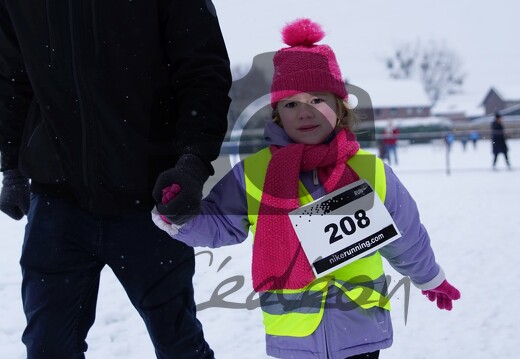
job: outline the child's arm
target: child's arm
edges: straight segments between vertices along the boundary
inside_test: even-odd
[[[452,300],[460,299],[460,292],[448,282],[442,269],[436,261],[428,233],[420,221],[419,213],[415,202],[409,193],[390,168],[386,165],[387,191],[385,204],[403,237],[382,248],[380,252],[397,271],[405,276],[409,276],[415,286],[422,290],[423,294],[427,296],[430,301],[436,301],[439,309],[452,310]]]
[[[249,227],[247,215],[247,206],[244,183],[243,164],[240,163],[224,176],[212,189],[209,195],[202,201],[200,214],[183,225],[177,225],[164,222],[156,211],[152,211],[152,218],[159,228],[163,229],[174,238],[190,246],[197,247],[209,247],[213,248],[240,243],[247,238]]]
[[[389,244],[381,249],[380,252],[397,271],[403,275],[409,276],[416,287],[425,290],[436,288],[445,280],[445,274],[435,259],[435,255],[430,243],[430,239],[427,231],[421,222],[419,213],[415,202],[407,190],[390,168],[385,165],[387,182],[387,193],[385,201],[385,205],[395,222],[402,236],[403,237]]]

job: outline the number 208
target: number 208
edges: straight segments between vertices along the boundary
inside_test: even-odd
[[[339,228],[337,223],[331,223],[325,226],[324,233],[331,232],[330,237],[330,244],[331,244],[342,239],[343,235],[339,231],[346,235],[351,235],[356,232],[357,227],[361,228],[365,228],[370,225],[370,219],[366,216],[366,212],[363,210],[357,210],[354,215],[354,219],[350,216],[346,216],[342,218],[339,222]]]

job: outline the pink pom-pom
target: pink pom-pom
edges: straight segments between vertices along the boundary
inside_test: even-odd
[[[293,22],[288,24],[283,28],[282,33],[282,38],[284,43],[292,47],[297,46],[311,46],[324,38],[325,34],[320,25],[314,22],[307,18],[298,19]]]

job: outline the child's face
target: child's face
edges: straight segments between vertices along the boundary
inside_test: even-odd
[[[331,134],[335,127],[337,122],[336,96],[331,93],[326,93],[312,92],[310,93],[301,93],[282,99],[277,105],[277,110],[281,121],[281,125],[292,140],[297,143],[310,144],[317,144],[321,143]]]

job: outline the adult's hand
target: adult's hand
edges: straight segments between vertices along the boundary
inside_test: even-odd
[[[0,210],[12,218],[16,220],[22,219],[24,215],[27,215],[30,203],[30,187],[28,178],[24,176],[17,170],[8,170],[3,173],[2,188],[0,192]]]
[[[185,154],[179,160],[174,167],[160,174],[156,182],[153,192],[153,196],[157,204],[157,210],[159,214],[165,216],[172,224],[182,225],[200,213],[203,187],[210,174],[210,169],[197,155]],[[172,188],[173,185],[180,190],[167,201],[163,201],[164,194],[163,189]]]

